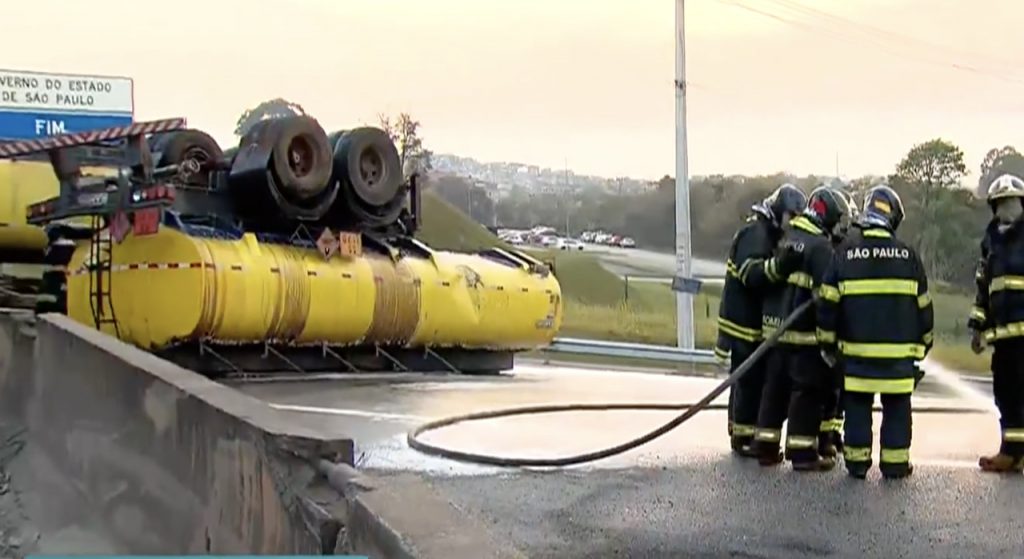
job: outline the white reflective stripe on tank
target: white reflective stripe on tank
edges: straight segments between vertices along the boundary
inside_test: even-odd
[[[119,272],[145,269],[150,270],[191,269],[217,269],[216,265],[212,263],[194,262],[173,262],[169,263],[145,263],[119,264],[111,265],[110,272]],[[85,267],[81,267],[68,273],[74,276],[87,274],[91,271]],[[239,271],[244,269],[239,265],[232,265],[231,269]]]

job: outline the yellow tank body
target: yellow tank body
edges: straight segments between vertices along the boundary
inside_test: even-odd
[[[59,184],[49,161],[1,160],[0,165],[0,223],[0,251],[7,250],[42,251],[46,248],[48,240],[42,228],[26,224],[26,207],[59,194]],[[83,174],[94,175],[112,172],[106,169],[93,167],[83,167]],[[88,223],[87,217],[69,222]]]
[[[163,227],[158,234],[142,237],[129,236],[113,247],[110,297],[121,340],[155,351],[179,342],[200,340],[224,344],[271,342],[287,345],[318,345],[347,346],[369,344],[416,347],[454,347],[500,350],[523,350],[547,345],[559,330],[562,319],[561,289],[553,274],[543,276],[477,255],[434,251],[430,258],[407,256],[393,260],[387,256],[367,253],[362,257],[325,259],[314,249],[259,242],[253,234],[245,234],[240,241],[192,237],[176,229]],[[69,265],[67,315],[87,325],[95,325],[90,302],[90,274],[82,271],[90,253],[89,243],[81,243]],[[102,330],[114,335],[114,327],[103,323]]]

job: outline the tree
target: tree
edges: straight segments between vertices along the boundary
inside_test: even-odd
[[[896,178],[908,185],[923,189],[929,193],[938,188],[951,188],[959,185],[961,180],[967,171],[962,150],[955,145],[942,139],[934,139],[913,147],[899,164],[896,171]]]
[[[406,161],[411,160],[422,170],[430,170],[432,166],[431,160],[432,152],[424,148],[422,140],[419,134],[420,122],[414,119],[407,113],[402,112],[395,119],[383,114],[378,114],[378,119],[380,126],[395,143],[399,150],[400,159],[404,167]]]
[[[970,266],[964,255],[973,256],[983,222],[978,223],[978,214],[969,191],[957,188],[966,172],[962,151],[956,145],[941,139],[935,139],[913,147],[897,166],[895,174],[890,177],[890,182],[903,199],[906,216],[899,235],[917,251],[924,264],[929,277],[944,281],[959,281]]]
[[[262,102],[254,108],[248,109],[240,115],[236,123],[235,134],[240,137],[245,135],[252,126],[256,123],[266,119],[305,115],[306,113],[301,105],[286,100],[282,98],[275,98],[270,100]]]
[[[979,197],[984,198],[991,183],[1002,174],[1009,173],[1024,178],[1024,156],[1011,146],[1005,146],[1001,148],[994,148],[988,151],[981,165],[978,188],[976,192]]]

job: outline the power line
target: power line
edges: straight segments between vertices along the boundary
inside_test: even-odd
[[[982,69],[972,65],[955,62],[951,62],[944,58],[936,58],[932,56],[923,56],[894,50],[891,46],[868,40],[873,46],[890,54],[924,63],[931,64],[942,68],[962,71],[999,80],[1016,85],[1024,85],[1024,80],[997,72]],[[865,37],[851,37],[834,28],[830,29],[759,8],[748,5],[739,0],[716,0],[721,3],[769,18],[778,22],[807,31],[829,35],[856,46],[863,46]],[[879,32],[887,33],[892,36],[913,41],[917,39],[907,38],[887,31],[875,29]],[[838,16],[832,16],[842,21],[846,21],[851,25],[859,25],[854,22],[849,22]],[[779,2],[784,0],[767,0],[771,2]],[[832,15],[825,12],[820,12],[826,15]]]
[[[904,35],[879,27],[837,15],[820,9],[805,5],[797,0],[765,0],[785,9],[802,14],[827,20],[856,29],[869,36],[906,45],[915,45],[930,52],[944,50],[955,57],[966,58],[984,58],[990,60],[989,64],[998,65],[1000,70],[1007,70],[1019,68],[1024,61],[1007,60],[987,54],[953,48],[947,45],[932,43],[911,35]],[[979,66],[976,62],[969,66]]]

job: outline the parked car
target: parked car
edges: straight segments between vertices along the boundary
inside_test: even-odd
[[[559,242],[559,238],[551,235],[547,235],[540,238],[540,246],[547,248],[551,248],[556,246]]]
[[[556,247],[561,250],[584,250],[585,245],[582,241],[575,239],[567,238],[563,238],[557,240]]]
[[[619,240],[618,245],[623,248],[636,248],[636,242],[632,238],[628,237],[624,237]]]

